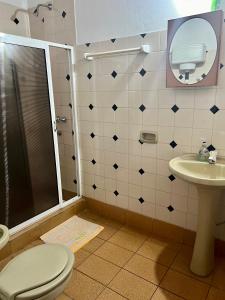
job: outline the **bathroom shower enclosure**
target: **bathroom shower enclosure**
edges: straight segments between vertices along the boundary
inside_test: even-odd
[[[27,38],[23,38],[4,34],[0,34],[0,223],[9,227],[13,233],[54,211],[79,199],[80,190],[79,161],[79,153],[77,133],[77,122],[75,105],[71,105],[75,103],[73,64],[74,64],[73,47]],[[71,133],[71,144],[73,144],[74,176],[76,183],[76,192],[72,198],[67,201],[63,201],[62,176],[59,152],[57,120],[55,109],[50,53],[50,49],[63,49],[68,55],[68,64],[70,68],[70,96],[71,121],[73,129]]]

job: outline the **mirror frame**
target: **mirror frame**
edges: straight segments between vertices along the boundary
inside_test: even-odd
[[[199,87],[212,86],[217,85],[219,65],[220,50],[221,38],[222,27],[223,21],[223,11],[221,10],[211,12],[188,16],[180,18],[174,19],[168,21],[167,40],[166,66],[166,88],[181,87]],[[205,20],[209,22],[213,29],[215,33],[217,42],[217,51],[215,59],[213,64],[210,70],[205,78],[200,81],[196,83],[190,84],[184,84],[177,80],[171,68],[170,61],[170,50],[171,44],[175,35],[177,31],[182,25],[184,23],[189,20],[193,19],[196,18],[200,18]]]

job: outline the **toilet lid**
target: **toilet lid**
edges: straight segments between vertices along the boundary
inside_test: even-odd
[[[0,293],[9,297],[8,299],[14,299],[14,297],[22,292],[28,291],[35,288],[39,287],[53,280],[62,273],[66,266],[68,262],[69,255],[68,254],[68,250],[65,246],[52,244],[48,244],[46,245],[41,245],[30,249],[22,253],[14,258],[3,270],[0,274]]]

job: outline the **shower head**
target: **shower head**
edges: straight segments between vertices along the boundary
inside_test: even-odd
[[[16,9],[14,13],[10,18],[10,20],[17,24],[19,23],[19,19],[17,18],[17,14],[20,12],[28,13],[28,10],[22,9],[17,9],[17,11]]]
[[[40,7],[44,7],[48,9],[48,10],[52,10],[53,6],[52,8],[52,3],[49,3],[45,4],[38,4],[33,12],[33,16],[34,14],[37,18],[39,15],[39,11]]]

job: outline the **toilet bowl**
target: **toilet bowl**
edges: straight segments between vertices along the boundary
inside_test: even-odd
[[[30,300],[34,299],[45,300],[51,300],[63,292],[64,289],[71,277],[74,263],[74,255],[67,247],[56,244],[43,244],[45,245],[40,245],[25,251],[17,256],[8,263],[0,273],[0,300]]]

